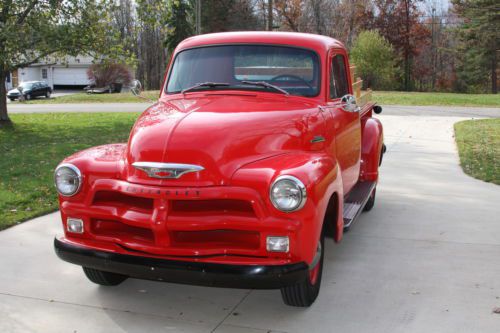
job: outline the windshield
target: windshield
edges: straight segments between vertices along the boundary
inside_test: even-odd
[[[21,83],[18,87],[18,89],[22,89],[24,90],[28,89],[32,89],[33,85],[33,83]]]
[[[203,85],[195,88],[199,90],[225,90],[229,89],[248,90],[256,90],[274,92],[278,91],[264,84],[256,85],[250,84],[244,81],[259,82],[265,82],[286,91],[290,94],[310,97],[315,96],[319,93],[320,85],[318,57],[314,51],[291,47],[260,45],[228,45],[226,46],[213,46],[190,49],[180,52],[176,57],[171,70],[166,88],[166,93],[177,93],[205,82],[218,83],[218,85]]]

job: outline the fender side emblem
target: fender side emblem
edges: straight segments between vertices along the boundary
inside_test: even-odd
[[[310,140],[311,143],[315,143],[324,142],[325,140],[326,139],[322,136],[314,136],[313,139]]]
[[[134,162],[132,166],[147,173],[149,177],[153,178],[166,179],[177,179],[186,173],[197,172],[204,170],[202,166],[188,164],[170,163],[146,162]]]

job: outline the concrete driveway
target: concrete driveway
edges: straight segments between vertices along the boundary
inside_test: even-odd
[[[452,126],[460,117],[431,117],[382,115],[388,152],[384,160],[376,205],[371,212],[363,214],[338,246],[328,241],[322,289],[316,303],[308,310],[283,306],[279,291],[236,290],[187,286],[130,279],[118,287],[99,287],[87,281],[79,267],[60,261],[52,250],[52,237],[61,231],[59,217],[56,213],[27,222],[0,233],[0,332],[235,332],[239,333],[292,332],[499,332],[500,314],[491,313],[494,307],[500,307],[500,186],[485,183],[466,176],[459,167]]]

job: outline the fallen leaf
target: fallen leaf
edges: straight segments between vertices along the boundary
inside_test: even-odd
[[[499,314],[500,314],[500,307],[494,307],[492,313]]]

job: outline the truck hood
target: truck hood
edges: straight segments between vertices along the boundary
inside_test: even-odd
[[[296,150],[314,150],[322,148],[322,143],[311,143],[312,138],[317,135],[323,135],[322,117],[316,104],[300,98],[271,94],[265,97],[254,95],[232,94],[217,95],[211,94],[193,94],[193,97],[159,102],[148,109],[140,116],[133,128],[129,139],[124,166],[125,177],[129,182],[165,186],[209,186],[229,184],[231,177],[236,170],[246,164],[262,159]],[[204,170],[187,173],[176,179],[163,179],[153,178],[146,172],[133,166],[136,162],[173,163],[201,166]]]

